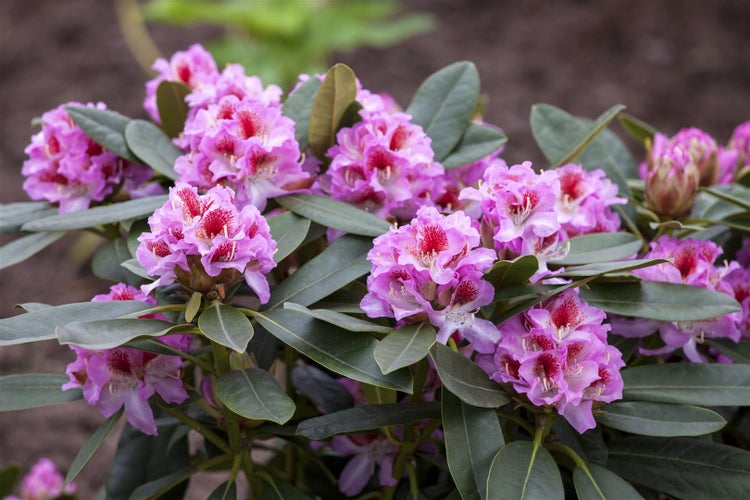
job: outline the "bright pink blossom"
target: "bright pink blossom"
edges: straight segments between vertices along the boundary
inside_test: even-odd
[[[77,488],[75,483],[70,483],[65,485],[64,479],[54,463],[49,459],[43,458],[36,462],[21,482],[21,488],[20,497],[14,496],[6,496],[3,500],[52,500],[64,495],[72,496],[75,495]]]

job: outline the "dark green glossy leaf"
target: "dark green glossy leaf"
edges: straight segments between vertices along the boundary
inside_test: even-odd
[[[192,91],[189,87],[181,82],[164,80],[158,85],[156,93],[156,101],[161,123],[165,133],[172,138],[178,137],[183,130],[189,107],[184,98]]]
[[[225,481],[212,491],[207,500],[237,500],[237,489],[235,481]]]
[[[65,478],[65,483],[67,484],[74,480],[93,457],[101,446],[116,428],[124,412],[123,408],[108,418],[87,440],[77,454]]]
[[[262,500],[311,500],[311,497],[305,494],[286,481],[274,478],[266,473],[263,478],[267,483],[263,490]]]
[[[511,261],[505,260],[497,261],[489,271],[485,274],[484,278],[493,285],[496,290],[525,284],[529,279],[539,269],[539,263],[537,259],[534,255],[523,255]]]
[[[547,450],[540,446],[528,441],[514,441],[507,444],[497,453],[492,462],[487,483],[487,491],[492,493],[493,500],[545,499],[550,500],[562,500],[565,496],[561,477],[556,463]]]
[[[307,236],[310,227],[311,221],[308,219],[300,217],[291,212],[285,212],[268,219],[268,222],[273,239],[277,242],[277,248],[273,258],[276,263],[280,262],[300,246]]]
[[[182,328],[189,328],[191,325],[174,325],[165,321],[150,319],[109,319],[105,320],[98,320],[73,322],[58,326],[56,332],[60,344],[73,344],[93,350],[114,348],[122,345],[129,341],[139,337],[156,337],[171,333]]]
[[[630,484],[611,471],[601,466],[594,464],[586,464],[588,472],[581,466],[577,466],[573,472],[573,478],[576,492],[579,500],[605,500],[609,499],[626,500],[642,500],[643,498]]]
[[[257,368],[250,368],[243,370],[232,370],[219,377],[215,385],[217,397],[231,410],[241,416],[249,419],[270,421],[280,424],[284,424],[294,415],[295,405],[293,401],[283,390],[278,383],[267,371]]]
[[[130,161],[138,162],[128,148],[124,136],[125,127],[132,121],[130,118],[110,110],[84,106],[67,106],[65,110],[76,124],[92,139],[105,148]]]
[[[659,258],[657,259],[634,259],[621,261],[607,262],[600,262],[589,264],[568,267],[562,272],[554,276],[569,278],[580,278],[582,277],[624,273],[628,271],[649,267],[670,261],[667,259]]]
[[[21,228],[25,231],[57,231],[81,229],[122,221],[129,219],[149,216],[158,208],[162,207],[168,199],[168,195],[161,195],[151,197],[132,200],[114,204],[95,207],[87,210],[60,214],[28,222]]]
[[[491,463],[495,455],[505,444],[498,418],[493,409],[476,407],[466,404],[445,389],[442,392],[442,408],[443,428],[447,460],[451,475],[463,499],[487,499],[487,480]]]
[[[133,274],[148,281],[152,281],[152,279],[149,275],[147,271],[143,267],[135,258],[131,258],[125,260],[120,264],[124,269]]]
[[[129,148],[141,161],[169,179],[175,180],[178,176],[174,169],[175,160],[183,153],[172,144],[170,137],[153,124],[143,120],[134,120],[125,128],[125,138]]]
[[[19,203],[0,204],[0,233],[9,233],[18,232],[23,224],[33,219],[46,217],[58,213],[58,209],[45,202],[17,202]]]
[[[316,93],[312,106],[309,123],[308,139],[310,148],[319,159],[323,159],[327,150],[335,143],[337,128],[346,110],[356,98],[356,78],[352,69],[343,64],[335,64],[327,73],[325,79]]]
[[[52,405],[82,399],[82,393],[81,389],[62,390],[61,386],[69,381],[68,376],[53,374],[17,374],[0,377],[0,411],[13,411]]]
[[[236,351],[241,353],[246,351],[249,342],[255,333],[251,322],[247,317],[234,307],[226,305],[216,301],[211,304],[198,318],[198,327],[205,336],[211,340]]]
[[[359,113],[364,108],[358,101],[353,101],[345,110],[341,117],[337,126],[337,130],[344,128],[351,128],[358,122],[362,119]]]
[[[632,401],[646,401],[681,404],[693,404],[703,406],[750,406],[750,364],[733,364],[668,363],[670,364],[649,365],[627,368],[621,371],[624,384],[623,398]]]
[[[478,101],[480,86],[479,75],[474,63],[462,61],[450,65],[433,74],[424,81],[418,89],[406,112],[412,116],[412,123],[422,126],[425,132],[432,140],[431,146],[435,154],[435,160],[441,163],[459,143],[470,122]]]
[[[292,93],[289,96],[283,106],[283,115],[292,119],[295,123],[295,137],[302,152],[307,148],[309,124],[314,98],[318,91],[322,83],[318,78],[312,77],[304,83]]]
[[[347,331],[356,332],[388,334],[395,330],[393,328],[376,324],[369,321],[359,319],[342,313],[327,309],[309,309],[296,303],[288,302],[284,302],[284,309],[290,309],[310,316],[334,325]]]
[[[509,401],[496,383],[478,366],[472,361],[461,354],[455,352],[444,345],[436,343],[429,352],[440,378],[445,388],[469,405],[484,408],[496,408],[505,404]]]
[[[492,154],[498,150],[507,142],[507,138],[501,130],[493,126],[481,124],[471,123],[464,133],[458,145],[441,162],[446,169],[456,168],[462,166],[467,165]]]
[[[708,341],[709,345],[723,355],[727,357],[736,363],[750,364],[750,342],[746,340],[742,340],[738,343],[732,342],[730,339],[724,338],[714,339]]]
[[[388,231],[391,226],[384,220],[354,206],[323,196],[299,194],[280,197],[275,199],[278,203],[289,210],[324,226],[339,230],[347,233],[373,237],[378,236]]]
[[[642,144],[644,144],[646,140],[652,140],[657,131],[655,128],[643,121],[627,113],[621,113],[618,117],[619,121],[622,126],[634,139]]]
[[[708,409],[690,405],[680,405],[661,403],[620,401],[612,403],[601,408],[604,413],[597,415],[598,422],[613,428],[630,433],[649,436],[673,437],[680,436],[697,436],[711,433],[720,430],[726,425],[726,421],[718,414]]]
[[[739,448],[699,439],[683,438],[654,438],[636,437],[621,440],[610,444],[607,468],[630,482],[642,485],[678,498],[696,498],[731,499],[744,498],[750,489],[750,452]]]
[[[63,232],[41,232],[24,236],[8,243],[0,248],[0,269],[4,269],[13,265],[20,263],[44,249],[66,234]]]
[[[422,402],[418,403],[368,404],[305,420],[298,425],[297,434],[315,440],[327,438],[334,435],[366,431],[388,426],[408,423],[424,419],[440,419],[440,405],[436,402]]]
[[[361,382],[410,393],[412,389],[412,381],[410,371],[403,369],[383,376],[373,354],[377,341],[369,336],[352,334],[329,324],[321,322],[309,316],[290,310],[278,309],[257,315],[257,321],[272,334],[301,353],[334,372]]]
[[[0,319],[0,345],[11,345],[56,338],[55,329],[58,325],[63,325],[76,321],[88,321],[113,318],[150,309],[153,305],[138,301],[114,301],[110,302],[91,302],[75,303],[52,307],[31,303],[22,305],[25,309],[34,311],[9,318]]]
[[[594,283],[588,288],[580,288],[580,296],[582,300],[609,313],[668,321],[691,321],[712,318],[739,311],[741,305],[727,295],[703,288],[673,283],[644,281],[639,282],[605,283]]]
[[[549,264],[563,266],[588,264],[602,262],[607,262],[631,257],[641,249],[643,242],[638,236],[624,232],[598,233],[583,235],[569,239],[570,250],[565,258],[549,262]]]
[[[327,296],[370,271],[371,265],[365,256],[372,246],[371,241],[361,238],[345,235],[335,241],[317,256],[306,263],[280,284],[272,291],[269,302],[265,305],[265,309],[272,309],[280,306],[288,301],[308,306]]]
[[[436,331],[429,323],[424,322],[418,324],[410,325],[394,330],[377,343],[374,352],[375,358],[383,373],[389,373],[398,369],[409,366],[425,358],[428,354],[429,350],[436,341]]]
[[[295,366],[292,370],[292,385],[298,392],[307,398],[318,407],[322,408],[327,413],[332,413],[353,407],[353,400],[351,396],[344,386],[327,373],[312,365],[303,364]]]
[[[115,282],[136,285],[140,282],[140,277],[135,275],[122,265],[122,263],[132,258],[125,240],[121,238],[109,241],[95,253],[92,262],[92,270],[97,277]]]
[[[746,211],[750,211],[750,188],[738,185],[734,185],[731,191],[725,192],[720,189],[716,189],[708,187],[701,188],[701,190],[712,196],[720,199],[726,202],[736,206]]]

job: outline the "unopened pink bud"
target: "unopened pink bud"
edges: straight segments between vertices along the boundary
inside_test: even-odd
[[[668,149],[655,159],[651,169],[647,174],[645,196],[648,207],[661,217],[672,219],[680,219],[688,215],[692,209],[696,192],[700,183],[700,173],[690,154],[683,148],[676,147]]]

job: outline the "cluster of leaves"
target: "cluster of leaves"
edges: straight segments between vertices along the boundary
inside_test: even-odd
[[[530,407],[509,387],[496,384],[468,357],[435,341],[435,329],[426,322],[398,328],[389,323],[365,319],[359,306],[370,264],[365,257],[375,237],[390,229],[388,223],[366,212],[325,197],[295,194],[274,199],[284,211],[268,219],[277,248],[269,302],[258,310],[238,305],[250,290],[240,286],[231,302],[194,294],[186,299],[160,292],[157,305],[129,301],[78,303],[55,306],[33,303],[22,304],[25,314],[0,320],[0,346],[48,340],[99,350],[121,346],[182,356],[188,364],[184,375],[192,397],[180,406],[154,402],[160,416],[158,437],[146,436],[128,426],[123,433],[106,487],[108,498],[142,498],[184,493],[191,475],[204,470],[227,470],[228,478],[210,498],[236,498],[238,473],[245,472],[254,494],[267,498],[337,498],[336,476],[343,466],[339,457],[316,453],[309,442],[358,433],[383,433],[400,447],[392,470],[395,478],[409,477],[390,488],[371,487],[366,498],[628,498],[691,497],[739,498],[750,489],[750,453],[745,451],[750,398],[750,351],[747,344],[717,344],[736,364],[667,363],[637,354],[632,340],[618,340],[625,362],[623,399],[598,409],[597,428],[580,435],[550,409]],[[533,255],[499,262],[485,275],[495,288],[495,300],[482,313],[498,323],[570,288],[579,286],[582,299],[606,312],[665,321],[696,321],[738,311],[738,303],[726,295],[692,286],[640,281],[628,272],[664,261],[630,258],[658,228],[644,219],[634,157],[607,127],[623,108],[617,105],[593,121],[574,117],[550,105],[538,105],[532,110],[531,125],[538,144],[552,167],[575,160],[588,169],[602,168],[632,202],[619,212],[630,231],[572,238],[567,258],[549,265],[563,268],[569,284],[533,285],[528,282],[539,266]],[[24,234],[0,250],[2,265],[20,262],[71,231],[90,230],[108,238],[91,262],[95,275],[136,285],[148,277],[133,258],[147,216],[165,203],[165,195],[113,203],[61,215],[45,203],[20,203],[2,206],[2,231]],[[431,138],[436,160],[450,168],[467,164],[496,150],[506,139],[496,129],[471,122],[479,95],[479,77],[473,64],[462,61],[437,72],[419,88],[407,111]],[[356,84],[351,69],[337,64],[323,81],[309,79],[284,105],[284,114],[295,120],[298,141],[322,159],[338,129],[354,120]],[[150,123],[108,111],[82,107],[67,109],[73,119],[91,138],[122,157],[151,166],[166,186],[177,177],[171,165],[180,153],[171,143],[170,134]],[[703,191],[698,216],[682,231],[702,230],[721,241],[734,241],[738,233],[749,230],[748,188],[737,184]],[[0,411],[38,407],[82,399],[81,390],[60,391],[68,377],[57,374],[18,374],[1,378]],[[84,445],[68,471],[67,482],[75,478],[115,428],[122,411],[109,418]],[[202,339],[202,347],[188,354],[169,349],[154,338],[178,331]],[[220,415],[210,413],[198,388],[201,376],[214,375]],[[336,377],[359,381],[370,403],[355,407]],[[179,116],[182,104],[177,93],[159,92],[161,114]],[[425,429],[442,429],[437,454],[424,455],[416,447],[432,437]],[[442,386],[434,401],[425,397],[427,372],[434,366]],[[205,445],[190,455],[186,436],[191,429],[203,436]],[[347,234],[329,244],[325,241],[327,227]],[[156,312],[171,318],[172,323],[138,318]],[[647,130],[631,118],[624,118],[630,129]],[[394,427],[403,425],[403,436],[395,437]]]

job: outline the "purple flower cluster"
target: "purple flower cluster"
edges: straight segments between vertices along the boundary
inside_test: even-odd
[[[498,325],[502,336],[493,355],[480,355],[476,361],[499,383],[510,383],[517,392],[525,395],[531,403],[537,406],[553,406],[579,433],[596,426],[592,411],[595,402],[611,402],[621,398],[623,383],[618,370],[624,365],[620,352],[614,347],[607,345],[608,324],[603,323],[605,316],[604,312],[581,301],[575,290],[568,290]]]
[[[737,152],[738,157],[737,164],[738,169],[745,167],[750,166],[750,121],[746,121],[739,125],[735,128],[728,144],[727,149]]]
[[[32,467],[21,483],[21,497],[13,495],[3,497],[3,500],[52,500],[64,495],[69,496],[75,495],[77,488],[75,483],[70,483],[66,485],[63,477],[53,462],[47,458],[42,458],[35,464]]]
[[[179,183],[170,190],[169,200],[149,218],[150,232],[144,232],[139,238],[140,244],[136,253],[136,258],[149,274],[159,278],[153,283],[142,288],[149,292],[158,286],[170,284],[177,280],[190,289],[205,293],[213,286],[218,284],[230,287],[244,279],[264,304],[270,298],[269,286],[265,275],[276,266],[272,258],[277,244],[271,237],[268,224],[256,207],[247,204],[239,211],[234,202],[234,192],[229,188],[217,186],[200,195],[195,187]]]
[[[352,204],[383,218],[394,220],[410,220],[421,206],[433,206],[435,199],[441,195],[439,180],[445,169],[435,161],[430,139],[420,126],[411,123],[411,117],[406,113],[364,110],[360,113],[363,119],[351,127],[342,128],[337,134],[337,143],[328,150],[327,155],[332,160],[328,170],[317,179],[317,190],[338,200]]]
[[[240,99],[232,95],[223,97],[219,102],[198,111],[193,119],[187,122],[182,138],[189,151],[175,162],[175,170],[179,175],[179,181],[204,189],[220,184],[227,185],[235,189],[238,206],[253,205],[261,211],[265,209],[267,199],[308,188],[312,181],[310,174],[301,169],[299,145],[294,136],[294,122],[281,114],[281,109],[247,97]]]
[[[146,434],[154,435],[158,432],[148,400],[156,393],[167,403],[181,403],[189,397],[182,384],[180,374],[183,363],[181,357],[151,353],[124,347],[101,350],[91,350],[71,345],[71,349],[76,353],[76,360],[68,365],[66,373],[71,381],[62,386],[63,391],[81,386],[85,400],[91,405],[97,406],[104,416],[109,417],[124,407],[128,422]],[[110,294],[94,296],[92,302],[119,300],[136,300],[151,303],[156,302],[135,288],[122,284],[112,286]],[[160,341],[177,350],[188,352],[191,345],[191,337],[185,333],[159,337]]]
[[[30,144],[24,151],[29,157],[23,164],[22,173],[26,178],[23,187],[31,199],[59,203],[60,214],[87,209],[92,202],[102,201],[124,184],[125,189],[134,189],[150,178],[150,171],[146,167],[130,163],[107,150],[91,139],[76,125],[65,110],[66,106],[81,106],[76,102],[69,102],[43,114],[41,131],[33,136]],[[88,103],[88,108],[107,109],[103,103]]]
[[[489,321],[474,317],[478,308],[491,302],[494,293],[491,285],[483,279],[483,273],[492,266],[495,259],[494,251],[480,247],[480,237],[470,218],[459,211],[447,216],[442,215],[433,207],[421,207],[410,224],[391,230],[375,239],[373,247],[368,254],[372,269],[367,282],[368,292],[361,302],[362,309],[369,317],[394,317],[400,324],[413,323],[426,320],[438,328],[437,340],[445,345],[450,336],[455,334],[470,341],[476,351],[492,352],[499,337],[496,327]]]
[[[675,283],[701,287],[728,295],[743,303],[747,298],[748,288],[746,279],[750,274],[735,261],[721,266],[714,266],[715,262],[722,252],[721,248],[711,241],[692,239],[679,240],[669,236],[663,236],[651,244],[651,249],[643,258],[667,258],[671,261],[632,272],[644,280]],[[632,321],[613,317],[613,333],[628,337],[646,337],[658,331],[665,345],[656,349],[641,349],[642,353],[652,355],[667,355],[680,348],[688,359],[694,362],[705,362],[708,358],[698,350],[706,338],[728,338],[735,342],[739,342],[742,332],[742,324],[747,325],[747,310],[738,312],[707,320],[680,322],[665,322],[645,320]]]

